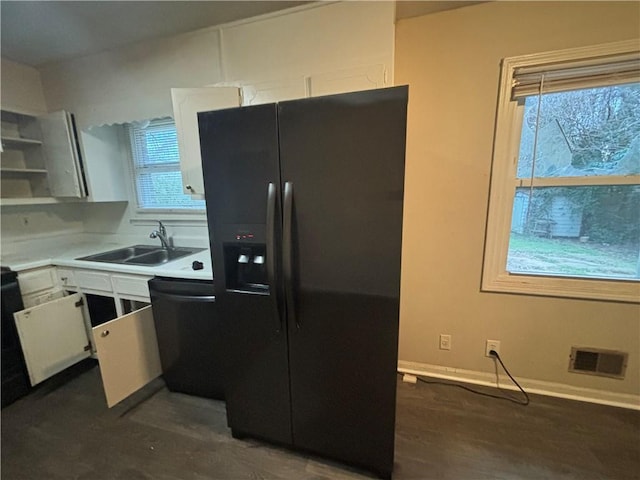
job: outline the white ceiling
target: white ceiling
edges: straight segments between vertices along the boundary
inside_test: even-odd
[[[293,1],[4,1],[0,2],[1,20],[1,33],[0,44],[2,57],[21,63],[34,66],[95,53],[147,39],[169,36],[213,25],[225,23],[299,5],[307,2]]]
[[[1,0],[0,4],[1,32],[0,44],[2,57],[27,65],[36,66],[100,52],[144,40],[182,33],[210,26],[222,24],[305,4],[310,1],[148,1],[13,1]],[[399,1],[396,5],[396,17],[401,19],[455,8],[481,2],[424,0],[420,1]]]

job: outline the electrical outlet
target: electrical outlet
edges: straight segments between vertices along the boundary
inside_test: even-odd
[[[486,340],[485,356],[489,357],[493,357],[489,352],[492,350],[499,354],[500,352],[500,341],[496,340]]]
[[[440,337],[440,344],[439,348],[442,350],[451,350],[451,335],[445,334],[441,334]]]

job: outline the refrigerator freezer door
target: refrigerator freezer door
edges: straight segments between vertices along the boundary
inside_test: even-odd
[[[275,104],[203,113],[199,114],[203,168],[211,246],[215,276],[216,304],[221,318],[226,347],[225,397],[229,424],[235,436],[249,435],[284,444],[291,444],[290,400],[287,347],[287,330],[282,327],[285,318],[279,318],[278,297],[279,259],[273,257],[281,238],[277,113]],[[270,224],[267,229],[267,216]]]
[[[285,219],[288,213],[286,205],[291,202],[291,250],[283,252],[284,259],[291,257],[293,284],[284,286],[287,293],[294,292],[295,322],[288,322],[293,439],[297,447],[319,453],[389,475],[393,467],[396,378],[407,92],[406,86],[387,89],[279,103],[281,178],[285,185],[293,184],[292,198],[285,197]]]

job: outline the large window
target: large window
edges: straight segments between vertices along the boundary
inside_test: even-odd
[[[195,200],[182,192],[182,178],[180,168],[176,129],[173,119],[168,118],[136,123],[129,125],[129,130],[138,207],[143,210],[151,211],[190,210],[203,210],[205,206],[205,200]]]
[[[601,46],[504,59],[494,150],[492,184],[482,288],[488,290],[577,297],[640,301],[640,54],[634,41]]]

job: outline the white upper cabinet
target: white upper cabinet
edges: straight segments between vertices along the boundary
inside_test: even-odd
[[[2,200],[4,204],[34,203],[52,201],[57,197],[84,198],[87,194],[82,164],[78,152],[72,114],[62,111],[38,116],[2,111],[2,160],[1,164],[2,182]]]
[[[73,115],[64,110],[37,116],[6,111],[2,111],[2,155],[0,163],[2,203],[6,205],[21,204],[55,203],[61,199],[76,199],[93,202],[128,201],[125,178],[127,154],[122,126],[110,126],[94,127],[86,131],[77,132]]]
[[[128,153],[128,146],[124,125],[107,125],[91,127],[80,132],[80,137],[82,148],[86,181],[88,186],[88,201],[95,202],[128,201],[127,181],[125,176],[129,170],[127,165]]]
[[[243,85],[254,84],[275,79],[304,77],[367,65],[384,65],[392,74],[395,30],[395,2],[316,2],[312,7],[252,21],[237,23],[221,27],[222,39],[221,69],[224,73],[223,81],[240,81]],[[389,75],[389,85],[393,80],[392,75]]]
[[[384,65],[379,64],[375,65],[357,67],[319,74],[313,75],[308,78],[309,88],[309,95],[313,97],[334,94],[373,89],[380,88],[386,86],[385,71]]]
[[[73,197],[80,198],[88,196],[83,170],[77,148],[77,140],[73,123],[73,117],[65,111],[58,111],[38,117],[42,134],[43,147],[45,155],[45,162],[48,173],[49,186],[52,197]]]
[[[325,72],[290,78],[285,78],[258,82],[251,84],[242,85],[242,106],[270,103],[295,99],[343,93],[373,89],[389,86],[384,64],[374,64]]]
[[[296,77],[294,78],[266,81],[248,85],[243,85],[242,89],[243,93],[242,98],[242,102],[243,106],[270,103],[287,100],[308,97],[307,86],[307,79],[304,77]]]
[[[236,87],[207,87],[203,88],[171,88],[172,101],[177,134],[184,193],[189,194],[197,198],[204,198],[204,184],[202,172],[202,164],[200,150],[200,143],[197,113],[240,106],[240,89]]]

